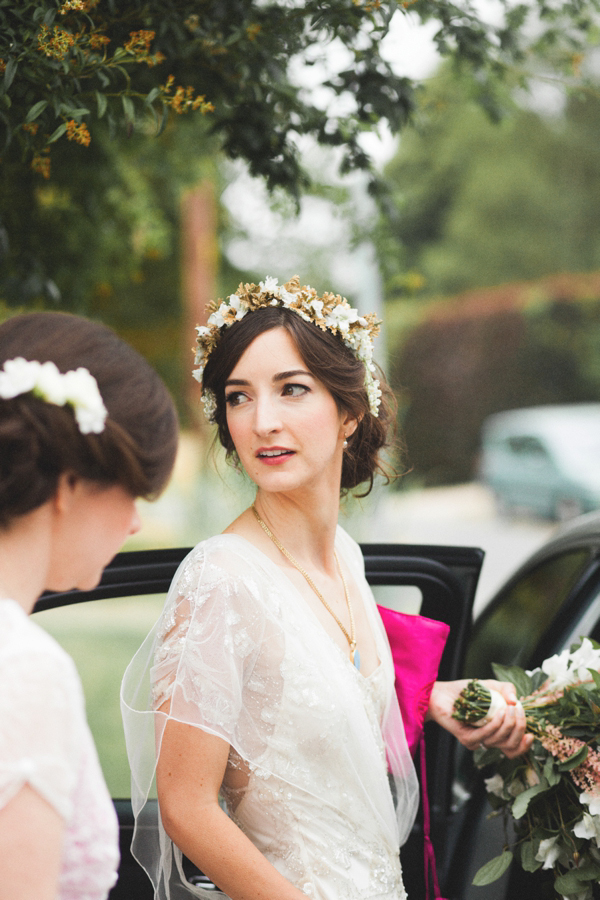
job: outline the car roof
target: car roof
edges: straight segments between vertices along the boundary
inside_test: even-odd
[[[600,554],[600,511],[594,511],[576,518],[559,527],[550,539],[527,559],[502,586],[486,606],[491,606],[497,597],[509,590],[523,575],[548,559],[566,552],[583,548],[587,548],[594,554]]]
[[[486,418],[483,424],[483,433],[492,434],[498,431],[536,431],[547,434],[553,434],[559,432],[565,427],[576,422],[585,423],[596,420],[600,426],[600,403],[581,403],[564,405],[549,405],[509,410],[494,414]]]

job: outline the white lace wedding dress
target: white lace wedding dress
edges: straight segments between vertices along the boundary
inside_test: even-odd
[[[147,804],[166,714],[153,712],[170,697],[172,717],[222,737],[230,746],[229,764],[221,794],[231,817],[279,871],[307,896],[319,900],[405,900],[398,849],[409,833],[418,806],[418,786],[393,688],[394,674],[387,639],[367,583],[359,547],[339,528],[335,546],[345,570],[360,588],[376,640],[380,666],[368,677],[363,677],[327,633],[283,570],[241,537],[225,534],[199,544],[182,564],[174,580],[162,616],[126,672],[122,692],[122,707],[132,774],[132,793],[138,826],[132,847],[165,899],[216,895],[186,884],[181,865],[181,855],[153,817],[151,804]]]
[[[64,819],[65,829],[61,870],[57,900],[105,900],[117,877],[118,854],[118,825],[115,811],[103,778],[92,737],[86,720],[84,699],[80,681],[72,660],[50,636],[31,621],[17,602],[2,599],[0,606],[0,808],[4,808],[26,783],[39,793]]]

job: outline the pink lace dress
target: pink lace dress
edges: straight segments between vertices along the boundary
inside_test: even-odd
[[[118,825],[115,812],[103,778],[92,737],[86,721],[84,699],[80,681],[72,660],[50,636],[30,620],[19,605],[11,600],[0,600],[0,808],[4,807],[27,783],[58,811],[66,825],[61,872],[57,900],[104,900],[115,881],[119,858],[118,847]]]

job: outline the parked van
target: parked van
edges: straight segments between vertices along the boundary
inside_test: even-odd
[[[482,429],[482,443],[479,471],[480,478],[493,492],[502,511],[508,512],[526,509],[543,517],[563,520],[579,514],[600,508],[600,403],[592,404],[552,405],[507,411],[487,417]]]

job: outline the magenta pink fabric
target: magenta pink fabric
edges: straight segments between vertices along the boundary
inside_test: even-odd
[[[403,719],[408,747],[413,756],[420,745],[420,774],[423,810],[425,900],[431,900],[432,892],[434,900],[442,900],[438,881],[434,849],[430,838],[430,811],[427,787],[425,749],[423,730],[431,691],[436,678],[450,627],[445,623],[422,616],[401,613],[379,605],[379,610],[390,644],[395,670],[395,688]]]
[[[388,637],[394,662],[396,680],[395,682],[396,692],[402,715],[409,751],[414,756],[422,733],[432,687],[436,679],[442,655],[450,628],[446,623],[422,616],[402,613],[380,606],[378,608]]]

